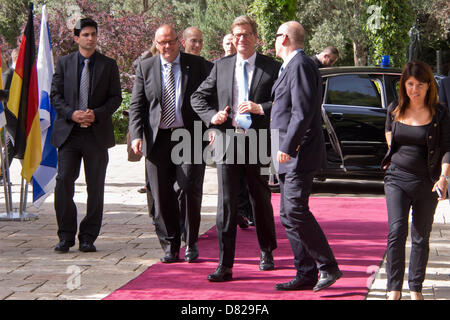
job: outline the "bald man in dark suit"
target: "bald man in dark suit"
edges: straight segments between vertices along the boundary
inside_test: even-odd
[[[321,100],[322,80],[318,69],[310,58],[306,56],[303,50],[305,33],[303,28],[298,22],[292,21],[280,26],[276,35],[276,55],[284,60],[277,82],[272,87],[273,103],[271,115],[271,126],[272,133],[278,132],[278,139],[273,134],[272,139],[272,156],[279,176],[281,197],[280,208],[280,215],[281,221],[284,226],[294,254],[294,263],[297,270],[297,275],[293,280],[287,283],[281,283],[274,286],[278,290],[301,290],[312,289],[316,291],[321,290],[331,285],[342,275],[324,233],[309,209],[308,202],[312,187],[314,174],[322,167],[325,157],[325,146],[322,128],[321,111]],[[318,268],[321,273],[318,280]]]
[[[146,169],[155,208],[155,227],[160,243],[165,254],[160,260],[164,263],[173,263],[179,261],[179,252],[181,244],[181,235],[180,216],[186,215],[186,248],[184,258],[187,262],[194,262],[199,256],[197,244],[201,215],[202,189],[205,167],[202,157],[202,124],[198,116],[192,109],[190,101],[191,95],[206,77],[208,73],[206,61],[201,57],[181,52],[176,30],[171,25],[162,25],[155,33],[155,44],[160,54],[139,62],[136,73],[129,112],[129,129],[133,149],[136,154],[144,155],[146,159]],[[182,159],[173,159],[172,152],[179,142],[172,140],[173,135],[185,132],[191,137],[190,150],[184,150]],[[200,141],[194,141],[196,124],[200,131]],[[194,149],[198,142],[200,150]]]

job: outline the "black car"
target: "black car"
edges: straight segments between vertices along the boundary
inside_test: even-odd
[[[373,67],[333,67],[320,69],[323,79],[323,98],[322,111],[323,125],[327,154],[327,165],[317,173],[316,179],[323,180],[327,178],[362,179],[380,179],[384,176],[380,166],[381,162],[387,150],[384,131],[387,106],[396,99],[401,73],[400,69]],[[278,187],[276,175],[270,175],[269,184],[272,190],[276,191]]]

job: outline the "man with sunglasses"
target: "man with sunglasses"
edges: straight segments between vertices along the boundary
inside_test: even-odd
[[[202,197],[202,190],[205,167],[203,160],[195,161],[194,156],[199,151],[195,149],[194,134],[196,120],[202,129],[198,115],[191,109],[190,96],[206,77],[208,73],[205,60],[201,57],[181,52],[176,30],[168,24],[160,26],[155,33],[154,42],[160,54],[139,62],[136,73],[129,112],[129,130],[134,152],[146,156],[146,168],[155,207],[155,226],[157,235],[165,254],[160,260],[164,263],[178,262],[181,243],[180,215],[185,215],[187,227],[185,261],[194,262],[199,256],[197,245]],[[172,141],[172,136],[180,133],[188,133],[191,138],[187,150],[183,150],[181,161],[172,157],[172,152],[180,141]]]
[[[272,137],[272,156],[277,170],[280,183],[280,217],[293,251],[294,257],[294,264],[298,272],[294,279],[286,283],[279,283],[274,287],[278,290],[312,290],[317,291],[327,288],[342,276],[335,258],[323,231],[310,210],[308,203],[312,188],[314,175],[322,166],[325,156],[325,146],[323,134],[321,112],[321,96],[322,80],[318,69],[314,63],[304,52],[305,31],[301,24],[295,21],[289,21],[280,26],[276,35],[275,46],[277,56],[284,60],[279,77],[272,89],[273,104],[270,127],[272,132],[277,131],[279,137]]]

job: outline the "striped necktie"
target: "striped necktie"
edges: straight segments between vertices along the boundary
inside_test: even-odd
[[[173,69],[173,63],[167,63],[166,65],[164,89],[163,90],[163,99],[162,110],[161,123],[167,127],[171,125],[175,120],[175,81],[173,72],[172,67]]]
[[[89,66],[89,59],[85,59],[80,81],[79,98],[79,108],[82,110],[87,110],[88,106],[88,100],[90,87]]]

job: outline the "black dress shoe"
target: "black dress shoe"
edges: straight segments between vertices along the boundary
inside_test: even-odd
[[[160,260],[162,263],[174,263],[178,261],[179,260],[179,256],[178,253],[169,253],[165,254]]]
[[[220,265],[216,268],[215,272],[209,275],[208,275],[207,279],[212,282],[220,282],[231,281],[232,279],[232,268],[229,268],[222,265]]]
[[[185,253],[184,260],[190,263],[194,261],[198,258],[199,254],[197,244],[195,244],[191,246],[187,246],[186,249]]]
[[[272,252],[266,251],[261,251],[260,261],[259,268],[262,271],[274,270],[274,261],[273,257]]]
[[[338,270],[332,273],[324,271],[321,271],[319,280],[316,285],[313,289],[315,292],[326,288],[330,286],[335,283],[338,279],[342,277],[342,271]]]
[[[74,246],[74,242],[73,241],[61,240],[56,246],[54,249],[56,252],[61,253],[66,253],[69,251],[70,247]]]
[[[317,282],[317,280],[313,280],[306,278],[299,278],[297,277],[292,280],[286,283],[280,283],[275,285],[275,289],[278,290],[284,291],[303,290],[312,290]]]
[[[81,242],[79,245],[79,251],[84,252],[95,252],[97,251],[96,248],[93,243],[89,242]]]
[[[247,218],[242,216],[243,215],[238,215],[237,218],[237,223],[241,229],[247,229],[249,226],[248,220]]]

